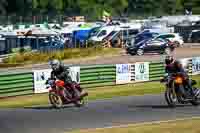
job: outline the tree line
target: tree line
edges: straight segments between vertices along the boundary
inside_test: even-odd
[[[186,9],[192,10],[193,14],[200,14],[200,0],[0,0],[0,15],[17,15],[26,16],[44,14],[44,15],[51,14],[64,14],[70,16],[75,15],[79,15],[88,16],[92,18],[96,19],[102,16],[102,12],[105,10],[115,16],[120,16],[124,15],[129,16],[147,16],[151,15],[155,16],[170,15],[179,14],[183,14]]]

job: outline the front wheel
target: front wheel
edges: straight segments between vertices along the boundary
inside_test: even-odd
[[[165,92],[165,97],[167,104],[171,107],[176,107],[177,98],[175,94],[174,95],[172,89],[168,88],[167,88]]]
[[[49,100],[51,104],[54,108],[61,108],[63,106],[63,102],[61,97],[57,94],[54,92],[50,92],[49,95]]]

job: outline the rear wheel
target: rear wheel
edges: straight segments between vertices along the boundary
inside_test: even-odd
[[[51,104],[54,108],[61,108],[63,106],[63,102],[60,96],[58,95],[54,92],[50,92],[49,95],[49,100]]]
[[[198,100],[196,97],[195,99],[190,102],[193,106],[198,106],[199,105]]]
[[[83,97],[82,99],[79,100],[74,103],[76,105],[74,106],[81,107],[85,105],[85,101]],[[74,89],[75,97],[80,97],[81,96],[81,92],[77,89]]]
[[[198,106],[199,105],[199,101],[198,101],[200,97],[199,94],[196,94],[197,92],[197,88],[194,88],[193,90],[194,92],[196,96],[190,103],[195,106]]]

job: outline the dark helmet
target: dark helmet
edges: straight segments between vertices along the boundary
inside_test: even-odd
[[[166,56],[165,60],[165,64],[168,65],[172,63],[173,61],[174,63],[174,59],[173,56]]]
[[[180,61],[176,61],[174,62],[174,66],[176,69],[180,69],[182,66],[181,62]]]

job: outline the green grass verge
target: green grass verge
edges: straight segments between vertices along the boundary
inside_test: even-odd
[[[160,122],[155,123],[143,124],[136,124],[128,125],[124,127],[120,127],[103,129],[91,129],[79,131],[73,131],[69,133],[162,133],[160,132],[165,133],[199,133],[200,131],[199,125],[200,121],[200,119],[189,119],[187,120],[180,120],[168,122],[164,122],[158,123]]]
[[[2,64],[0,64],[0,67],[9,67],[13,66],[14,67],[27,64],[32,64],[48,62],[50,59],[55,58],[60,60],[79,59],[94,57],[103,56],[119,55],[119,54],[122,50],[123,49],[115,48],[104,48],[99,47],[95,48],[84,48],[70,49],[66,49],[62,51],[53,52],[49,53],[31,52],[17,53],[12,56],[8,57],[9,58],[4,59]]]
[[[94,88],[87,89],[89,96],[88,95],[87,99],[90,100],[107,99],[116,97],[117,96],[131,96],[149,94],[159,94],[165,91],[165,87],[164,85],[159,83],[160,82],[144,82],[146,83],[142,83],[123,85],[113,86],[109,86]],[[0,101],[0,108],[12,108],[29,106],[42,105],[44,105],[49,104],[48,99],[48,94],[36,94],[38,95],[25,96],[21,96],[12,98],[2,99]],[[200,76],[193,76],[193,79],[200,81]],[[200,83],[199,81],[197,86],[199,86],[200,88]]]

